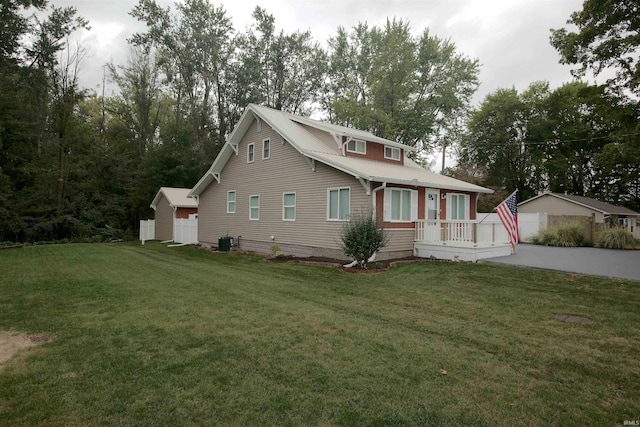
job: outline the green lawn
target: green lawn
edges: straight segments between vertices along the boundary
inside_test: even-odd
[[[17,355],[0,372],[0,425],[521,425],[613,425],[640,419],[640,283],[483,264],[423,263],[403,265],[382,273],[352,274],[330,267],[268,263],[255,256],[211,253],[190,247],[168,248],[156,243],[50,245],[0,251],[0,330],[54,335],[56,339]],[[554,318],[558,313],[593,318],[594,324],[565,323]]]

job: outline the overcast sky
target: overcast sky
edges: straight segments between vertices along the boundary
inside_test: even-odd
[[[480,86],[473,103],[477,106],[486,95],[500,88],[515,88],[521,91],[534,81],[549,80],[552,89],[571,80],[570,67],[558,64],[559,55],[549,43],[550,30],[565,27],[571,13],[582,8],[582,0],[312,0],[269,0],[258,3],[252,0],[210,0],[217,6],[222,4],[234,23],[235,31],[243,31],[251,22],[251,13],[257,4],[275,16],[277,30],[281,29],[288,33],[298,30],[310,30],[314,38],[325,46],[327,38],[334,35],[339,25],[349,29],[361,22],[380,26],[393,17],[408,21],[414,34],[419,35],[427,27],[431,34],[454,42],[459,52],[480,61]],[[129,47],[126,40],[136,31],[145,31],[145,27],[128,14],[138,2],[134,0],[50,0],[55,6],[75,6],[80,16],[89,20],[92,30],[80,32],[77,36],[90,51],[81,78],[82,86],[102,92],[102,65],[112,60],[116,64],[126,64]],[[157,0],[163,7],[170,6],[174,9],[174,0]],[[107,84],[107,94],[112,90]]]

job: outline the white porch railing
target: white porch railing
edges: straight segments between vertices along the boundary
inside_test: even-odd
[[[505,229],[501,223],[491,222],[481,222],[473,220],[464,221],[434,220],[420,220],[415,222],[415,242],[421,242],[439,244],[482,245],[489,245],[509,243],[509,239]]]

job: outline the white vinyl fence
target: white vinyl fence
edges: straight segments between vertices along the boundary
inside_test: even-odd
[[[173,232],[174,239],[174,243],[194,244],[198,243],[198,222],[197,217],[191,217],[188,219],[174,219]]]
[[[520,240],[524,242],[529,242],[532,236],[536,235],[539,231],[547,228],[547,213],[518,213],[518,225]],[[501,224],[497,213],[477,213],[477,220],[483,224],[489,223],[490,224],[494,223]]]
[[[155,220],[140,220],[140,226],[139,237],[143,245],[146,240],[155,240]]]

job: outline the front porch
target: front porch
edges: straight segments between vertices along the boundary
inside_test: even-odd
[[[414,255],[419,257],[466,261],[474,262],[483,259],[510,255],[512,251],[508,236],[502,224],[498,222],[482,222],[471,220],[462,221],[442,220],[417,220],[415,224]]]

